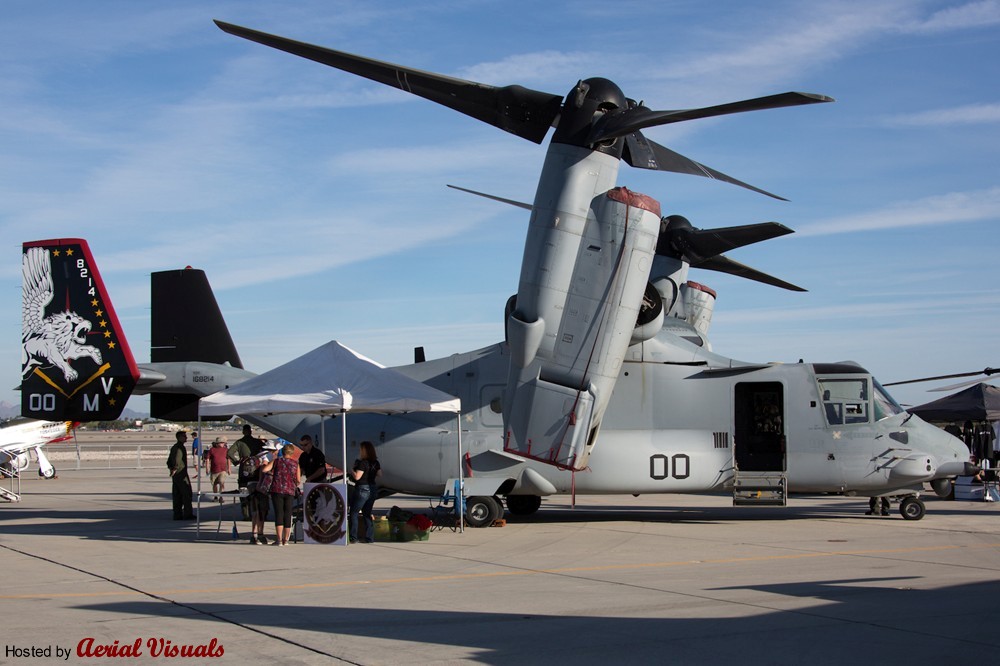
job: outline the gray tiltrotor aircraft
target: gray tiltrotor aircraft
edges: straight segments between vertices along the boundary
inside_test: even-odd
[[[467,516],[471,525],[491,524],[506,507],[515,515],[535,512],[544,496],[560,493],[609,494],[730,492],[738,504],[785,504],[789,492],[900,497],[903,517],[919,520],[925,512],[918,495],[926,483],[946,495],[953,477],[973,471],[963,442],[905,412],[864,368],[852,363],[753,364],[714,354],[707,337],[716,294],[709,288],[688,280],[689,267],[722,271],[786,289],[802,289],[726,258],[725,251],[791,233],[777,222],[702,231],[680,216],[662,217],[657,200],[615,185],[621,160],[640,168],[706,176],[772,195],[676,153],[642,136],[642,128],[732,113],[832,101],[822,95],[787,93],[700,109],[653,111],[630,99],[610,80],[595,78],[579,81],[565,98],[516,86],[496,87],[420,71],[307,44],[219,22],[227,32],[410,92],[538,143],[555,127],[532,205],[500,199],[531,210],[518,290],[506,305],[504,343],[395,369],[461,399]],[[203,272],[190,269],[153,274],[151,363],[121,371],[121,385],[150,395],[153,416],[178,420],[196,419],[198,399],[251,376],[242,366]],[[363,439],[377,445],[387,491],[437,495],[458,475],[453,454],[454,422],[439,414],[357,415],[348,420],[349,460]],[[111,369],[91,394],[76,391],[56,372],[39,382],[26,365],[23,403],[36,406],[35,417],[90,420],[76,412],[105,407],[97,388],[110,398],[118,388]],[[285,415],[256,420],[264,427],[291,439],[319,430],[319,418]],[[79,244],[86,274],[97,276],[84,242],[77,240],[26,243],[25,251]],[[81,378],[101,363],[100,354],[80,353]],[[44,359],[35,354],[36,374],[44,374]],[[328,423],[332,438],[339,438],[340,423]],[[104,291],[93,300],[109,311]]]

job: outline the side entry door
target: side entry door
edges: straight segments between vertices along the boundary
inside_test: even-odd
[[[786,442],[784,426],[783,385],[779,382],[740,382],[735,385],[734,456],[737,469],[741,471],[786,472]]]

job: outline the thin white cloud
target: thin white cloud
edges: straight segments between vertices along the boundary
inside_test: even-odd
[[[902,28],[904,32],[917,33],[936,33],[964,29],[976,29],[987,28],[991,26],[1000,25],[1000,0],[980,0],[955,7],[951,7],[936,12],[926,19],[905,24]]]
[[[942,317],[950,312],[965,313],[975,309],[990,310],[993,306],[1000,305],[1000,294],[980,291],[959,297],[954,294],[939,294],[932,298],[913,296],[907,298],[897,297],[889,300],[808,307],[784,308],[761,308],[718,312],[713,317],[716,324],[725,325],[761,323],[778,325],[799,322],[856,322],[861,319],[889,320],[894,317],[914,316],[926,317],[928,308],[932,306],[937,316]]]
[[[481,63],[460,69],[455,76],[491,85],[501,86],[538,81],[559,81],[576,76],[595,67],[597,57],[594,52],[574,52],[543,51],[513,55],[498,61]]]
[[[987,220],[1000,218],[1000,186],[989,189],[969,192],[957,192],[923,198],[914,201],[898,203],[873,211],[826,219],[797,228],[797,236],[802,237],[924,226],[938,224],[949,224]]]
[[[930,110],[916,113],[891,116],[884,121],[885,125],[891,127],[912,127],[987,124],[1000,122],[1000,102],[990,104],[973,104],[949,108]]]
[[[506,136],[500,136],[497,140],[487,141],[455,143],[447,145],[421,145],[408,147],[369,149],[339,153],[328,160],[327,165],[334,174],[342,172],[358,175],[388,177],[418,173],[425,179],[436,174],[468,174],[475,169],[485,169],[495,174],[498,166],[509,165],[514,168],[522,166],[534,156],[541,167],[541,157],[536,146],[513,140]]]
[[[773,20],[762,22],[756,32],[742,32],[729,48],[717,40],[706,40],[704,50],[691,50],[687,57],[677,60],[673,66],[663,67],[661,63],[647,71],[650,77],[683,81],[717,95],[721,83],[728,82],[731,92],[754,90],[780,82],[794,79],[807,69],[839,59],[881,34],[891,30],[909,16],[907,5],[895,2],[881,3],[837,3],[808,5]]]

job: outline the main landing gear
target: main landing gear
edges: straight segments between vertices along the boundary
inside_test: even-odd
[[[473,496],[466,499],[466,512],[465,516],[466,524],[472,527],[485,527],[491,525],[504,514],[504,502],[498,496]],[[536,495],[506,495],[506,507],[512,514],[522,516],[532,514],[538,510],[541,504],[541,497]]]
[[[499,499],[493,496],[473,496],[466,499],[466,507],[465,522],[470,527],[486,527],[492,525],[494,521],[500,518],[503,514],[503,507]]]

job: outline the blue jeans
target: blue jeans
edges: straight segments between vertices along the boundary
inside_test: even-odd
[[[372,486],[366,485],[356,485],[352,494],[349,509],[349,518],[348,529],[350,539],[373,541],[374,531],[371,514],[376,495]],[[361,512],[363,532],[359,532],[357,518]]]

